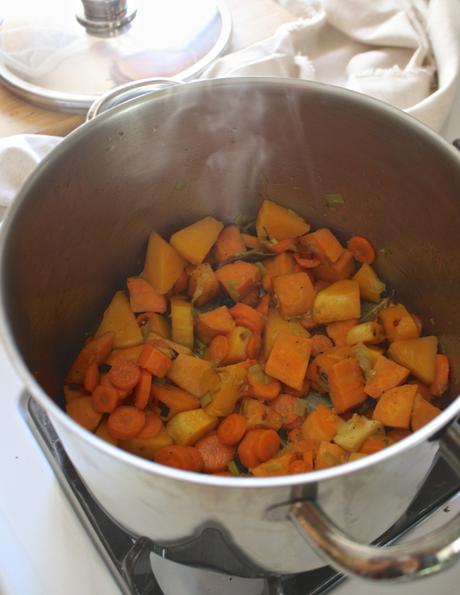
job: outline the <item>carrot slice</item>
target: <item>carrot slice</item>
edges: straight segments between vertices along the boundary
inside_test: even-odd
[[[248,234],[243,233],[242,232],[241,237],[245,245],[248,249],[259,250],[261,247],[261,243],[259,239],[255,236]]]
[[[255,453],[260,462],[264,462],[270,459],[275,456],[279,449],[281,443],[280,438],[278,434],[275,430],[271,429],[263,429],[259,430],[259,434],[258,439],[256,445],[256,449]]]
[[[310,466],[309,462],[304,461],[303,459],[295,459],[290,462],[289,467],[289,474],[297,474],[312,471],[312,466]]]
[[[93,406],[91,397],[81,397],[68,402],[66,406],[66,410],[69,416],[86,429],[94,432],[99,424],[102,417],[102,414],[96,411]]]
[[[218,363],[222,362],[226,358],[229,351],[229,341],[226,335],[216,335],[211,341],[209,348],[209,355],[210,359],[215,361]]]
[[[140,378],[140,369],[134,362],[121,360],[113,364],[107,376],[116,389],[117,388],[121,390],[130,391],[136,386]]]
[[[118,403],[120,395],[117,389],[113,387],[100,384],[96,387],[91,396],[92,401],[94,410],[100,413],[111,413],[116,407]]]
[[[433,382],[429,387],[430,391],[433,396],[440,396],[446,391],[448,386],[449,368],[449,361],[447,356],[443,354],[436,354],[435,359],[435,377]]]
[[[375,435],[367,438],[363,443],[361,447],[359,452],[369,455],[384,449],[394,443],[391,437],[383,435]]]
[[[217,429],[217,437],[222,444],[230,446],[234,446],[240,442],[246,432],[247,426],[247,421],[245,417],[237,413],[233,413],[224,418]]]
[[[265,321],[262,315],[257,310],[246,304],[240,302],[234,305],[229,311],[237,326],[244,326],[256,334],[261,334],[265,326]]]
[[[200,472],[203,467],[203,461],[201,455],[195,447],[189,446],[171,445],[160,448],[155,454],[154,457],[155,462],[168,466],[188,471],[193,471]]]
[[[268,406],[281,415],[284,427],[288,429],[292,429],[303,422],[305,416],[299,415],[298,398],[288,394],[282,393],[275,399]]]
[[[363,263],[370,265],[374,262],[376,254],[374,249],[370,242],[365,238],[361,236],[353,236],[348,240],[347,245],[348,250],[352,253],[353,256],[358,262]]]
[[[276,253],[276,254],[280,254],[294,248],[295,244],[295,238],[287,238],[277,242],[276,244],[269,244],[268,247],[270,251]]]
[[[312,254],[293,254],[297,264],[304,269],[311,269],[316,267],[321,264],[321,260]]]
[[[255,309],[263,316],[267,316],[269,312],[269,308],[271,299],[271,295],[267,294],[260,299],[259,303]]]
[[[83,385],[84,389],[89,393],[93,392],[99,383],[100,379],[100,375],[98,365],[96,362],[92,362],[88,367],[85,372],[84,376]]]
[[[251,390],[251,394],[257,398],[264,400],[272,400],[277,398],[281,390],[281,383],[277,380],[266,375],[258,364],[257,364],[249,368],[247,377]]]
[[[260,462],[256,453],[256,445],[258,441],[258,430],[253,429],[247,432],[240,443],[237,450],[239,458],[243,466],[249,469],[257,466]]]
[[[140,438],[153,438],[159,434],[163,428],[163,424],[161,419],[157,413],[151,411],[147,411],[145,414],[145,424],[143,428],[137,437]]]
[[[147,370],[157,377],[164,377],[168,371],[173,361],[166,355],[148,343],[145,344],[137,362],[139,366]]]
[[[135,389],[134,394],[134,406],[139,409],[143,409],[147,406],[150,396],[152,381],[152,374],[148,371],[144,369],[140,371],[140,377]]]
[[[335,346],[343,346],[347,345],[347,336],[350,329],[354,327],[359,323],[358,319],[353,318],[348,320],[332,322],[326,325],[326,332],[329,337],[334,341]]]
[[[246,354],[247,358],[252,359],[257,359],[260,353],[262,345],[262,340],[260,334],[252,334],[249,339],[246,346]]]
[[[321,353],[325,352],[329,349],[333,347],[333,344],[330,338],[325,335],[318,334],[311,337],[312,343],[312,355],[315,356]]]
[[[219,440],[216,432],[212,432],[199,440],[195,445],[203,460],[203,470],[208,473],[213,473],[225,470],[232,459],[234,455],[234,448],[228,445],[222,444]]]
[[[125,439],[133,438],[138,436],[144,427],[146,422],[146,414],[142,411],[132,406],[121,405],[109,414],[107,421],[107,428],[109,432],[114,438]]]

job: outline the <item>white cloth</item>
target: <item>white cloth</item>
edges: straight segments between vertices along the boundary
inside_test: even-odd
[[[247,48],[220,58],[203,73],[203,78],[230,76],[278,76],[314,80],[338,85],[376,97],[408,112],[436,130],[440,129],[449,112],[460,71],[460,1],[455,0],[277,0],[280,4],[298,19],[280,26],[272,36]]]
[[[314,80],[338,85],[371,95],[397,106],[439,131],[450,110],[460,72],[460,0],[349,0],[277,0],[295,19],[277,29],[271,37],[240,51],[223,56],[211,65],[201,77],[206,78],[229,76],[278,76]],[[0,140],[0,220],[21,185],[38,162],[60,141],[60,137],[33,135],[20,135]]]

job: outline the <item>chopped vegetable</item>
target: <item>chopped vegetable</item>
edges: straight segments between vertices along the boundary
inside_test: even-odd
[[[185,266],[186,262],[172,246],[167,242],[157,233],[153,232],[149,237],[146,256],[144,265],[143,276],[153,287],[159,294],[164,295],[173,287],[175,283],[182,273]]]
[[[223,224],[212,217],[208,216],[174,233],[170,239],[170,243],[184,259],[193,264],[200,265],[216,241],[220,232],[223,228]]]

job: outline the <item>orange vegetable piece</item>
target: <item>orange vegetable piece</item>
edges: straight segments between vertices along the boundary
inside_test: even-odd
[[[289,429],[291,429],[301,424],[304,419],[304,415],[299,415],[298,398],[286,393],[282,393],[277,398],[270,402],[269,409],[272,409],[280,415],[282,420],[282,427]]]
[[[399,364],[408,368],[414,376],[424,383],[429,385],[435,380],[436,370],[436,358],[438,343],[437,337],[433,336],[425,336],[420,338],[394,341],[390,344],[388,351],[391,358]]]
[[[84,346],[72,364],[65,378],[65,383],[72,384],[82,384],[86,371],[90,364],[94,363],[101,364],[106,360],[113,348],[114,332],[107,332],[98,337],[91,340]]]
[[[156,348],[149,344],[145,344],[137,362],[139,366],[147,370],[154,375],[161,378],[165,376],[171,367],[172,361],[169,357]]]
[[[148,371],[143,368],[140,372],[140,377],[134,392],[134,406],[140,409],[145,409],[149,401],[152,383],[152,374]]]
[[[89,431],[95,431],[102,418],[102,414],[96,411],[93,406],[92,398],[88,396],[71,400],[66,405],[66,410],[69,416],[75,421]]]
[[[72,386],[66,385],[64,385],[63,389],[65,401],[67,403],[78,398],[89,396],[84,392],[84,390],[80,388],[76,388]]]
[[[270,292],[273,290],[273,279],[281,275],[293,273],[295,268],[295,262],[294,257],[289,253],[285,252],[278,255],[272,259],[268,259],[264,261],[264,265],[267,271],[262,280],[262,284],[265,291]]]
[[[313,466],[309,462],[302,459],[293,459],[289,465],[289,474],[297,474],[302,473],[309,472],[313,470]]]
[[[265,317],[268,315],[270,306],[271,298],[269,294],[265,294],[260,300],[258,305],[257,305],[256,309],[261,315]]]
[[[242,232],[241,237],[246,247],[246,248],[254,250],[260,250],[261,246],[261,243],[259,239],[255,236],[249,234],[243,233]]]
[[[355,270],[355,263],[352,254],[345,248],[336,262],[321,264],[314,269],[314,274],[316,279],[328,282],[334,282],[347,279],[351,277]]]
[[[216,297],[220,291],[220,286],[214,271],[209,263],[205,262],[196,267],[190,274],[188,284],[188,293],[193,304],[199,307],[207,303]]]
[[[342,421],[338,415],[334,413],[331,409],[321,402],[306,418],[302,425],[302,435],[305,440],[310,441],[314,444],[318,444],[322,441],[331,442],[337,432]]]
[[[224,335],[216,335],[212,340],[209,346],[209,358],[214,361],[218,363],[222,362],[226,357],[229,351],[229,342],[228,338]]]
[[[143,348],[143,345],[136,345],[136,346],[120,349],[114,349],[106,359],[105,363],[112,365],[121,360],[126,361],[131,361],[136,362]]]
[[[280,438],[276,431],[272,429],[261,429],[254,431],[258,432],[258,438],[255,444],[255,453],[260,462],[264,462],[272,458],[279,450],[281,442]]]
[[[164,295],[173,287],[175,283],[182,273],[185,266],[186,262],[175,249],[173,246],[166,241],[156,232],[152,232],[149,237],[144,266],[143,276],[159,294]]]
[[[256,225],[257,235],[260,238],[266,238],[275,239],[279,241],[303,235],[309,231],[310,226],[305,219],[292,210],[270,200],[265,199],[262,203],[257,215]]]
[[[364,390],[365,385],[362,371],[356,358],[350,357],[339,361],[335,363],[330,367],[328,376],[330,397],[336,411],[340,414],[361,404],[368,398]]]
[[[406,384],[388,390],[383,393],[378,401],[373,414],[373,419],[379,421],[386,426],[397,428],[410,429],[411,414],[417,389],[416,385]]]
[[[236,325],[227,306],[221,306],[212,310],[198,314],[198,322],[196,325],[196,332],[203,341],[208,343],[217,335],[221,334],[226,335],[233,331]]]
[[[365,385],[364,391],[371,397],[378,399],[382,393],[390,389],[403,383],[409,375],[410,371],[406,368],[389,359],[382,355],[380,355],[377,359],[375,364]]]
[[[378,434],[369,437],[364,441],[360,448],[360,452],[369,455],[384,449],[394,443],[393,439],[388,435],[378,435]]]
[[[367,300],[376,303],[380,302],[382,292],[385,291],[385,285],[379,278],[373,268],[370,265],[363,263],[353,277],[354,280],[358,282],[360,290],[361,299]]]
[[[262,334],[265,326],[265,321],[261,313],[247,304],[241,303],[236,303],[229,311],[237,326],[244,326],[256,334]]]
[[[429,387],[430,392],[434,396],[440,396],[447,390],[450,366],[448,357],[443,354],[436,354],[435,359],[435,376],[434,380]]]
[[[254,289],[261,279],[261,274],[259,268],[254,264],[242,261],[237,261],[223,266],[216,271],[216,277],[230,297],[237,302],[246,296]]]
[[[187,272],[187,267],[185,267],[181,274],[173,285],[172,292],[175,295],[179,295],[187,292],[189,280],[189,275]]]
[[[277,379],[291,387],[298,390],[302,389],[303,384],[309,361],[312,345],[311,339],[287,334],[281,334],[276,337],[271,351],[265,366],[265,372],[269,375]]]
[[[94,410],[100,413],[111,413],[117,407],[120,396],[118,391],[113,387],[100,384],[96,387],[91,396],[93,406]]]
[[[129,293],[131,310],[136,313],[148,311],[162,313],[166,312],[167,305],[165,297],[157,292],[148,281],[139,277],[129,277],[127,280],[127,285]]]
[[[214,473],[226,470],[228,465],[233,458],[234,454],[234,447],[221,443],[216,432],[211,432],[196,442],[195,446],[201,455],[203,462],[203,470],[208,473]]]
[[[396,428],[389,431],[385,434],[395,442],[397,442],[407,437],[412,433],[410,430],[406,429],[400,429]]]
[[[415,431],[424,426],[441,413],[440,409],[427,401],[420,395],[416,393],[414,400],[411,416],[410,423],[412,430]]]
[[[133,438],[138,436],[146,424],[146,414],[142,411],[133,406],[121,405],[109,414],[107,421],[107,428],[109,432],[114,438],[125,439]]]
[[[312,343],[312,356],[315,356],[319,354],[327,351],[333,347],[332,341],[326,335],[320,334],[315,334],[317,335],[312,335],[311,339]]]
[[[173,383],[197,397],[201,397],[214,388],[219,383],[219,378],[211,363],[200,358],[180,353],[173,361],[168,373],[168,377]]]
[[[256,445],[258,441],[258,437],[257,430],[249,430],[245,435],[241,441],[239,445],[237,450],[239,458],[243,466],[249,469],[257,466],[260,462],[256,453]]]
[[[239,227],[235,225],[229,225],[221,231],[214,246],[214,257],[217,264],[220,265],[230,258],[242,253],[246,251],[246,246],[242,237]]]
[[[145,411],[145,424],[143,428],[139,434],[138,434],[137,438],[142,439],[149,439],[158,436],[163,428],[163,424],[161,419],[157,413],[150,411]]]
[[[319,446],[315,459],[315,469],[318,470],[328,468],[345,463],[346,461],[346,451],[336,444],[330,442],[322,441]]]
[[[326,332],[329,337],[334,341],[335,346],[343,346],[347,345],[347,336],[350,329],[356,326],[360,321],[356,318],[346,320],[342,321],[338,321],[332,322],[326,325]]]
[[[291,317],[295,317],[305,313],[312,308],[315,296],[313,285],[309,276],[306,272],[298,272],[279,276],[273,279],[273,286],[278,305],[279,310],[282,316],[287,318]]]
[[[408,311],[401,303],[384,309],[380,311],[379,316],[385,332],[386,336],[390,342],[402,340],[415,339],[419,336],[418,329],[411,314]]]
[[[272,400],[277,398],[281,390],[281,384],[278,380],[271,378],[266,374],[265,374],[260,365],[257,364],[249,368],[247,377],[252,396],[264,400]]]
[[[171,235],[170,240],[170,244],[176,249],[179,254],[189,262],[196,265],[201,264],[216,241],[223,227],[221,222],[210,216],[207,216],[178,231]]]
[[[131,391],[137,384],[140,378],[140,370],[138,365],[131,361],[125,361],[121,360],[113,364],[108,374],[108,378],[115,388],[126,391]]]
[[[192,446],[170,445],[158,449],[154,455],[154,461],[163,465],[180,469],[187,471],[201,472],[203,468],[203,461],[201,455],[197,449]]]
[[[240,413],[246,418],[247,422],[247,429],[249,430],[266,425],[266,418],[268,409],[266,405],[260,401],[256,399],[252,398],[244,398],[241,404]]]
[[[229,446],[234,446],[240,442],[246,432],[247,426],[247,421],[245,417],[237,413],[232,413],[224,418],[217,429],[217,437],[222,444]]]
[[[251,359],[255,359],[259,356],[262,346],[262,340],[260,334],[252,334],[249,338],[246,347],[246,354],[247,358]]]
[[[158,385],[153,383],[151,388],[151,392],[157,404],[160,408],[161,415],[164,419],[168,420],[175,416],[179,412],[197,409],[200,407],[200,403],[199,399],[188,392],[182,389],[169,384]],[[161,411],[163,405],[169,410],[164,415]]]
[[[353,236],[348,240],[347,245],[348,250],[352,253],[353,256],[358,262],[363,263],[370,265],[374,262],[376,256],[375,251],[369,240],[361,236]]]
[[[84,376],[83,387],[88,393],[92,393],[95,389],[99,383],[100,379],[100,375],[98,366],[96,362],[92,362],[88,367],[86,371]]]
[[[321,260],[315,256],[311,254],[300,254],[296,253],[294,256],[296,263],[303,269],[311,269],[316,267],[321,264]]]
[[[326,228],[321,228],[301,238],[300,243],[307,248],[317,256],[324,262],[334,263],[338,261],[343,252],[344,248],[337,239],[330,229]]]

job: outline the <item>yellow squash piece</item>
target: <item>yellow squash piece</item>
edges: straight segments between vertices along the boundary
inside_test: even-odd
[[[201,264],[218,237],[220,232],[224,227],[222,223],[211,216],[208,216],[184,228],[173,234],[170,239],[171,244],[181,256],[191,263],[197,265]]]
[[[359,269],[353,277],[354,280],[358,282],[360,290],[361,299],[370,301],[376,303],[380,302],[381,298],[381,293],[385,292],[385,284],[381,281],[372,267],[369,264],[363,263]]]
[[[213,392],[211,403],[205,407],[205,412],[212,416],[221,417],[228,415],[233,411],[240,396],[240,389],[247,377],[247,371],[245,367],[236,365],[231,365],[220,368],[218,372],[220,380],[220,384],[217,389]]]
[[[209,415],[202,409],[194,409],[196,410],[184,411],[179,413],[167,423],[167,429],[168,433],[176,444],[187,446],[193,445],[203,436],[215,428],[218,423],[218,419]]]
[[[147,337],[149,333],[154,333],[164,338],[169,339],[171,338],[171,332],[170,325],[167,319],[162,315],[157,313],[153,313],[150,318],[146,324],[143,328],[144,336]]]
[[[171,312],[172,340],[191,349],[193,348],[194,340],[194,331],[193,308],[192,304],[189,302],[179,298],[173,298],[170,300]]]
[[[313,306],[313,318],[317,323],[322,324],[337,321],[342,321],[355,318],[359,319],[361,315],[361,310],[359,286],[357,282],[353,280],[342,280],[331,284],[331,285],[317,294]]]
[[[174,360],[168,371],[167,376],[173,383],[194,395],[194,396],[201,397],[215,387],[219,383],[219,378],[210,362],[191,355],[179,354]]]
[[[298,320],[286,320],[282,317],[277,309],[270,309],[267,318],[265,330],[263,338],[263,347],[265,360],[269,357],[271,351],[276,338],[280,335],[290,335],[308,338],[310,337],[310,333],[304,328],[302,326]]]
[[[119,445],[121,448],[131,453],[150,460],[153,460],[156,453],[159,449],[173,444],[173,440],[164,427],[162,428],[159,434],[153,437],[147,438],[134,438],[126,440],[120,440]]]
[[[404,305],[400,304],[380,310],[379,317],[381,321],[387,338],[390,342],[399,340],[416,339],[419,335],[417,326],[413,318]]]
[[[173,286],[182,273],[186,263],[176,250],[157,233],[153,231],[149,237],[147,251],[144,266],[143,276],[153,287],[157,292],[163,295],[167,293]]]
[[[409,369],[411,373],[424,383],[429,385],[433,382],[435,377],[436,359],[435,357],[437,352],[438,340],[436,336],[427,336],[414,339],[395,341],[391,344],[388,351],[391,358],[399,364]]]
[[[371,321],[358,324],[353,327],[348,331],[346,341],[348,345],[355,345],[359,343],[370,344],[377,344],[382,342],[385,338],[382,325],[375,321]]]
[[[274,202],[269,200],[264,200],[258,212],[256,223],[257,237],[265,239],[274,239],[279,241],[285,239],[294,238],[306,234],[310,229],[310,225],[299,215],[293,211]]]
[[[188,288],[188,293],[191,298],[192,303],[198,307],[207,303],[213,299],[219,294],[220,286],[216,276],[210,264],[208,263],[202,263],[195,268],[190,274]]]
[[[357,414],[353,414],[353,416],[339,427],[338,431],[333,441],[344,449],[350,452],[355,452],[359,450],[366,439],[377,433],[383,433],[384,429],[383,425],[380,421],[367,419],[365,416],[361,416]]]
[[[125,348],[135,346],[143,343],[143,335],[132,311],[127,297],[122,291],[117,291],[114,296],[108,307],[105,311],[99,327],[94,337],[99,337],[110,330],[114,333],[113,348]]]
[[[252,335],[251,331],[245,327],[241,326],[235,326],[235,328],[228,334],[229,348],[223,363],[227,365],[230,364],[235,364],[248,358],[246,352],[248,343]]]

